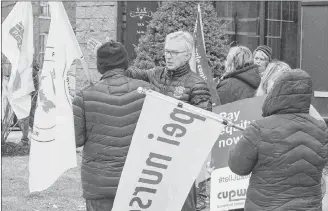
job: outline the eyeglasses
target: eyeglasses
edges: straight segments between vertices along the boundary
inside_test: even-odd
[[[177,56],[179,53],[183,53],[187,51],[174,51],[164,50],[164,53],[167,55],[171,55],[169,56],[174,57]]]

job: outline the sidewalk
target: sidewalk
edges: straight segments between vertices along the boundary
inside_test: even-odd
[[[8,136],[6,142],[8,142],[19,143],[22,136],[22,132],[20,131],[11,131]]]

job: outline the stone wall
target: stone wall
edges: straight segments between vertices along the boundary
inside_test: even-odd
[[[100,79],[100,75],[97,71],[96,64],[96,57],[93,52],[87,49],[87,43],[90,38],[94,38],[101,42],[105,42],[106,37],[110,39],[116,40],[117,20],[117,2],[111,1],[96,1],[92,2],[76,2],[76,29],[75,27],[76,36],[81,48],[88,66],[89,70],[95,81],[97,81]],[[88,85],[86,76],[82,67],[78,62],[76,73],[76,89],[80,89]]]

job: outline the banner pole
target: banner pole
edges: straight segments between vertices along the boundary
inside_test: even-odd
[[[202,109],[188,104],[181,101],[177,100],[173,98],[168,98],[168,97],[150,89],[140,87],[136,90],[141,94],[144,94],[153,96],[161,99],[167,102],[169,102],[173,104],[177,104],[178,107],[187,109],[187,110],[196,112],[208,118],[210,118],[221,123],[226,126],[231,127],[232,127],[239,130],[244,131],[245,129],[235,124],[229,120],[224,118],[223,117],[219,115]]]

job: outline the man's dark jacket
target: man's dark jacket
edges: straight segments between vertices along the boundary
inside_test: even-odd
[[[212,101],[210,93],[206,83],[200,76],[193,72],[191,70],[188,63],[175,70],[169,70],[163,67],[157,67],[153,69],[149,70],[138,70],[136,69],[132,70],[128,70],[128,76],[146,81],[153,85],[153,90],[163,94],[177,99],[192,105],[211,111],[212,109]]]
[[[99,83],[92,85],[81,91],[77,92],[73,102],[73,108],[75,129],[76,143],[77,147],[84,146],[83,151],[81,174],[83,193],[83,197],[90,200],[101,199],[114,199],[133,135],[143,104],[145,95],[137,93],[137,88],[140,87],[150,88],[150,84],[143,81],[129,78],[125,76],[125,71],[121,69],[115,69],[106,72]]]

